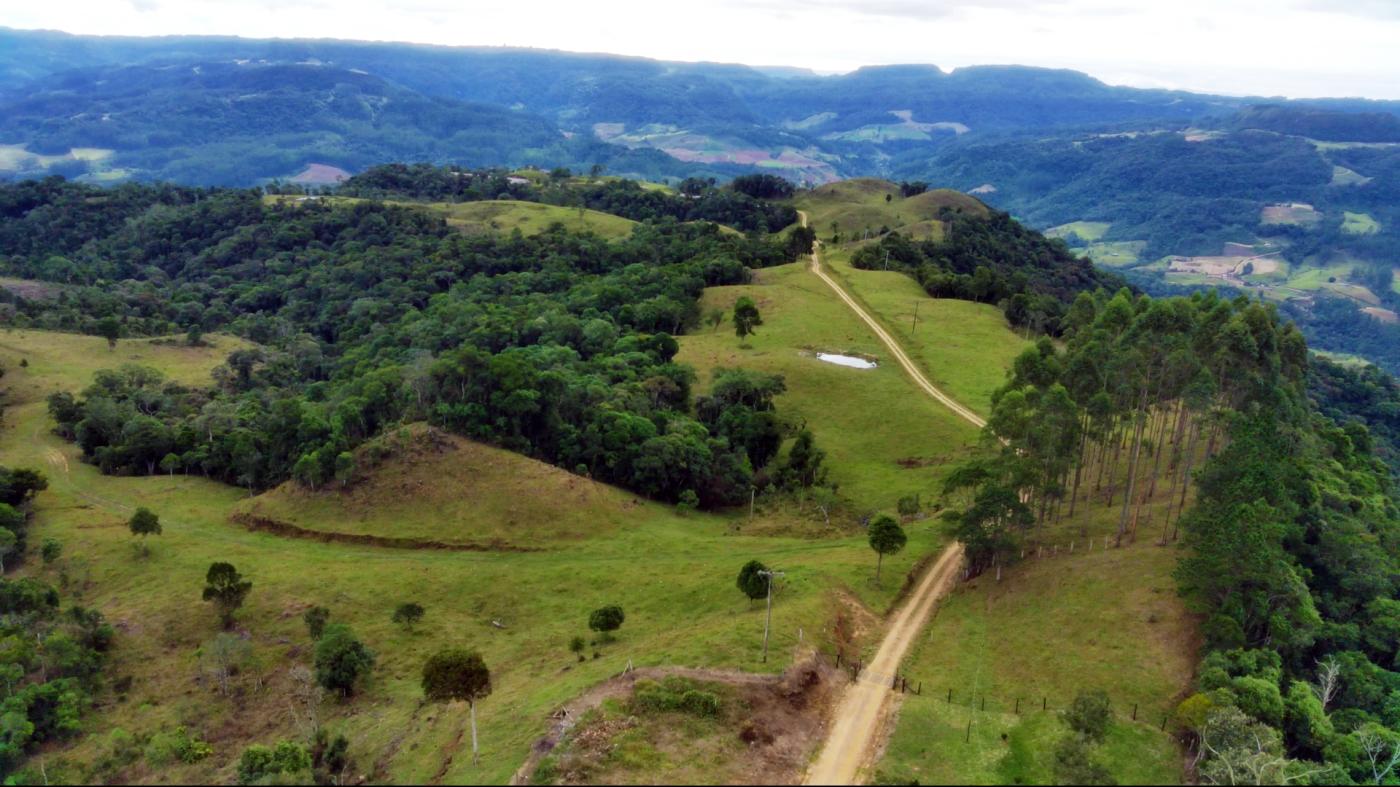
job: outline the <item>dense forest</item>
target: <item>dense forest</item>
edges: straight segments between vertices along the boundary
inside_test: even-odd
[[[270,202],[254,191],[125,186],[106,192],[54,180],[0,188],[10,219],[0,240],[7,272],[53,283],[52,296],[26,300],[7,295],[12,323],[120,337],[183,334],[192,344],[208,331],[231,331],[258,344],[231,354],[211,390],[186,388],[136,366],[101,373],[83,396],[55,395],[49,405],[61,432],[77,441],[89,459],[111,473],[197,472],[255,489],[293,477],[314,486],[345,478],[354,447],[391,425],[418,418],[667,500],[694,498],[705,507],[735,503],[768,477],[754,474],[772,460],[789,429],[772,408],[783,381],[739,372],[718,375],[713,390],[697,396],[691,370],[673,363],[676,335],[699,322],[697,298],[705,286],[745,282],[750,268],[790,261],[798,249],[779,241],[722,232],[716,224],[660,217],[617,242],[556,229],[537,236],[463,235],[425,209],[377,202]]]
[[[959,504],[949,514],[976,570],[1015,560],[1017,545],[1038,527],[1072,513],[1080,501],[1099,494],[1118,508],[1117,540],[1150,537],[1167,544],[1179,537],[1188,551],[1176,570],[1180,590],[1204,616],[1206,651],[1193,694],[1180,705],[1176,720],[1192,737],[1195,770],[1205,783],[1376,783],[1378,771],[1400,756],[1400,672],[1392,672],[1400,647],[1394,597],[1400,577],[1400,519],[1391,478],[1367,426],[1357,419],[1338,425],[1325,412],[1349,417],[1381,409],[1392,396],[1375,379],[1346,380],[1335,368],[1323,366],[1314,385],[1328,406],[1320,413],[1307,399],[1307,346],[1295,326],[1282,324],[1271,307],[1246,299],[1224,300],[1212,293],[1156,300],[1124,292],[1079,296],[1065,316],[1063,349],[1045,341],[1018,358],[1008,384],[996,394],[987,433],[1005,442],[996,457],[967,464],[951,476],[948,491]],[[1195,480],[1196,500],[1188,505],[1185,486]]]

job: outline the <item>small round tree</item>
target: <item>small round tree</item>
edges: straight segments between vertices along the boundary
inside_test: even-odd
[[[252,586],[252,582],[244,580],[232,564],[225,562],[214,562],[210,567],[206,576],[206,585],[203,591],[203,600],[214,604],[220,616],[222,625],[226,628],[232,626],[234,613],[240,608]]]
[[[97,321],[95,328],[96,334],[106,339],[109,345],[109,350],[114,350],[118,340],[121,336],[122,328],[120,321],[116,317],[108,316]]]
[[[52,564],[62,555],[62,543],[57,540],[52,538],[44,539],[41,549],[41,555],[42,559],[45,564]]]
[[[473,763],[479,762],[479,752],[477,730],[474,708],[475,702],[489,695],[492,690],[489,670],[479,654],[461,649],[448,649],[433,655],[423,666],[422,685],[427,700],[437,702],[463,701],[468,702],[472,734]]]
[[[759,310],[751,298],[745,296],[737,299],[734,308],[732,318],[735,328],[736,335],[742,340],[755,333],[755,328],[763,324]]]
[[[415,602],[405,602],[396,608],[392,616],[392,620],[408,631],[412,631],[414,626],[422,619],[425,613],[424,607]]]
[[[144,507],[138,507],[129,521],[129,530],[135,536],[140,537],[139,548],[142,556],[149,555],[149,549],[146,538],[151,535],[159,535],[162,531],[158,515]]]
[[[742,567],[737,580],[737,587],[751,600],[759,600],[768,594],[768,578],[760,574],[768,568],[758,560],[751,560]]]
[[[610,641],[614,638],[612,632],[616,631],[624,623],[625,616],[621,606],[611,605],[594,610],[589,617],[588,624],[590,629],[600,634],[600,638],[604,641]]]
[[[364,644],[357,639],[350,628],[344,624],[330,624],[325,627],[315,649],[314,664],[317,682],[328,691],[339,691],[343,697],[353,693],[356,682],[374,666],[374,655]]]
[[[894,519],[887,515],[881,515],[869,524],[869,543],[872,549],[878,553],[876,583],[880,582],[880,573],[883,557],[888,554],[895,554],[902,550],[907,542],[907,536],[904,531]]]

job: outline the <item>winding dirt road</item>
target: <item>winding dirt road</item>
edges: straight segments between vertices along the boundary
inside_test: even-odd
[[[811,256],[810,270],[831,288],[843,302],[865,322],[887,348],[914,383],[930,396],[978,428],[985,426],[985,420],[930,383],[890,334],[823,269],[820,260],[820,244],[816,243]],[[806,212],[798,212],[804,227],[807,222]]]
[[[883,730],[893,695],[890,687],[908,650],[926,623],[938,600],[952,589],[962,564],[963,550],[960,543],[950,544],[923,576],[905,604],[895,616],[873,659],[864,668],[857,681],[849,686],[834,712],[825,745],[806,775],[805,784],[840,785],[856,783],[862,769],[876,748],[877,739]],[[867,324],[917,386],[930,396],[976,427],[984,427],[985,420],[934,386],[910,359],[890,334],[822,268],[818,243],[811,254],[810,270],[830,287],[843,302]],[[803,226],[807,226],[807,214],[798,211]]]

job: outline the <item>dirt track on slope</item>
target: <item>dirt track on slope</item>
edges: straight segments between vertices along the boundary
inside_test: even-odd
[[[884,732],[892,696],[890,685],[911,645],[928,620],[938,600],[952,590],[962,565],[962,544],[950,544],[922,577],[904,605],[895,616],[874,657],[854,684],[848,687],[831,720],[827,740],[819,756],[807,773],[806,784],[854,784],[877,747],[879,736]],[[916,385],[932,398],[978,428],[985,426],[985,420],[933,385],[909,358],[891,335],[821,267],[819,245],[815,245],[811,257],[810,270],[833,290],[837,295],[877,336]],[[807,214],[799,212],[803,226],[807,225]]]

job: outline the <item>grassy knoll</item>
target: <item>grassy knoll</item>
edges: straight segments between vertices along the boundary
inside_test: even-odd
[[[1297,268],[1287,281],[1286,286],[1298,289],[1305,289],[1312,290],[1325,288],[1329,284],[1344,282],[1350,277],[1354,265],[1348,264],[1338,264],[1327,266]]]
[[[1368,184],[1372,179],[1343,166],[1334,165],[1332,179],[1330,185],[1337,186],[1356,186]]]
[[[994,306],[959,300],[930,298],[913,279],[904,273],[860,270],[849,265],[849,248],[824,251],[822,260],[854,297],[858,298],[893,334],[934,385],[946,391],[964,405],[984,415],[990,411],[990,394],[1002,384],[1013,359],[1030,343],[1011,329],[1002,312]],[[917,328],[913,321],[916,303],[918,310]]]
[[[896,363],[887,359],[884,346],[802,262],[756,272],[755,284],[707,289],[701,305],[703,314],[717,308],[728,314],[739,296],[754,298],[765,322],[742,346],[728,321],[714,330],[707,327],[682,338],[678,360],[698,368],[697,391],[707,387],[713,368],[740,367],[784,375],[788,392],[778,399],[781,412],[806,423],[828,455],[832,480],[840,485],[840,493],[862,509],[891,508],[899,496],[918,492],[930,495],[946,470],[950,460],[965,453],[976,438],[975,429],[932,400],[917,394]],[[880,360],[879,368],[864,371],[822,362],[815,357],[817,351],[851,354]]]
[[[228,519],[247,492],[194,477],[110,477],[79,461],[77,448],[49,433],[50,421],[38,395],[57,387],[79,389],[105,361],[135,360],[162,368],[174,379],[199,381],[222,353],[123,341],[112,354],[96,339],[28,332],[4,336],[0,360],[10,370],[2,382],[11,392],[0,437],[0,465],[43,467],[52,486],[38,498],[32,544],[54,537],[64,544],[64,558],[47,569],[33,555],[20,571],[62,585],[65,602],[100,608],[118,628],[110,675],[131,681],[123,695],[109,695],[87,716],[79,743],[43,754],[50,778],[188,782],[229,781],[244,746],[298,735],[287,709],[290,668],[311,661],[300,613],[310,604],[326,605],[378,654],[378,664],[359,696],[327,700],[320,709],[325,725],[349,736],[356,773],[380,782],[504,783],[547,725],[548,712],[628,664],[714,666],[758,670],[764,613],[734,589],[734,577],[743,561],[755,557],[787,572],[775,603],[771,671],[787,666],[802,629],[807,645],[828,645],[837,613],[850,616],[850,598],[881,612],[893,601],[903,574],[942,541],[930,526],[913,526],[907,550],[885,561],[887,578],[880,588],[872,584],[874,557],[861,534],[822,539],[739,536],[725,517],[676,514],[672,509],[639,500],[638,525],[535,553],[393,549],[295,539],[248,531]],[[220,696],[200,668],[200,647],[218,632],[214,613],[198,599],[205,571],[213,560],[230,560],[254,585],[237,627],[252,643],[256,660],[240,672],[230,697]],[[466,708],[422,706],[418,672],[427,655],[449,644],[479,648],[493,671],[494,694],[477,707],[483,746],[481,766],[473,766],[463,734]],[[141,761],[113,773],[88,770],[109,752],[108,735],[117,727],[139,736],[172,729],[182,724],[213,745],[214,755],[196,764],[151,768]],[[892,382],[871,399],[833,377],[822,394],[790,395],[792,401],[866,401],[864,421],[850,416],[828,432],[861,429],[916,400]],[[580,664],[566,647],[570,636],[587,636],[587,612],[610,602],[622,605],[628,616],[617,640]],[[136,559],[124,521],[138,504],[159,512],[164,528],[147,559]],[[427,607],[426,619],[412,634],[390,622],[394,605],[411,599]],[[939,457],[957,443],[934,434],[908,453]],[[557,516],[588,519],[590,511],[564,501]],[[837,462],[840,443],[834,436],[825,443]],[[70,342],[88,342],[67,353],[54,350]],[[909,422],[938,422],[927,414]]]
[[[899,186],[888,181],[872,178],[859,178],[824,185],[810,191],[799,194],[794,203],[795,207],[807,212],[811,225],[823,239],[833,235],[833,224],[844,237],[861,237],[867,229],[873,235],[883,226],[916,238],[941,237],[942,225],[936,220],[941,208],[951,207],[978,214],[986,214],[987,208],[975,198],[950,190],[934,190],[907,198],[900,197]]]
[[[1341,228],[1344,233],[1355,234],[1373,234],[1380,231],[1380,224],[1371,216],[1367,213],[1360,213],[1345,211],[1343,224]]]
[[[513,200],[494,200],[462,203],[432,203],[428,209],[443,213],[450,225],[468,232],[510,232],[516,229],[527,235],[540,233],[552,225],[558,223],[573,231],[590,231],[608,238],[627,237],[636,225],[634,221],[602,212]]]
[[[1073,234],[1086,241],[1091,242],[1099,241],[1107,232],[1112,224],[1108,222],[1077,221],[1047,229],[1044,234],[1049,237],[1065,238]]]
[[[422,540],[451,544],[529,546],[586,539],[655,523],[657,518],[678,519],[674,513],[642,505],[636,495],[574,474],[548,464],[527,460],[515,453],[414,425],[388,434],[358,452],[362,462],[377,449],[388,452],[388,457],[356,475],[361,477],[346,488],[335,482],[314,491],[292,481],[237,506],[238,513],[271,519],[314,531]]]
[[[1123,784],[1181,783],[1181,755],[1171,734],[1160,730],[1163,717],[1173,709],[1192,679],[1198,644],[1195,621],[1178,597],[1172,573],[1180,553],[1174,545],[1158,546],[1168,493],[1162,487],[1155,502],[1145,507],[1135,535],[1120,548],[1104,550],[1104,538],[1115,532],[1120,507],[1107,505],[1101,490],[1087,506],[1082,498],[1075,516],[1035,530],[1027,540],[1026,558],[1006,569],[999,580],[990,572],[960,587],[941,607],[903,668],[911,681],[923,680],[923,695],[905,695],[891,742],[878,768],[891,778],[916,778],[926,784],[1053,783],[1054,748],[1067,729],[1049,711],[1064,710],[1080,690],[1106,691],[1116,714],[1111,735],[1096,755]],[[1093,479],[1086,479],[1081,495],[1093,491]],[[1136,723],[1130,719],[1135,703],[1139,709]]]
[[[637,223],[631,220],[598,211],[511,200],[494,200],[454,203],[450,202],[418,203],[383,200],[384,204],[393,204],[419,208],[443,215],[449,225],[469,233],[495,232],[508,233],[518,228],[525,235],[538,234],[557,222],[574,231],[587,230],[608,238],[628,237]],[[294,203],[301,200],[312,199],[348,204],[364,201],[360,198],[332,196],[304,197],[270,195],[263,198],[266,203]]]
[[[1085,250],[1087,254],[1096,264],[1109,267],[1129,267],[1136,266],[1141,260],[1140,255],[1147,245],[1145,241],[1119,241],[1117,242],[1099,242],[1091,243]]]

